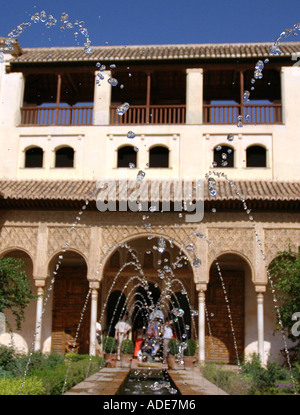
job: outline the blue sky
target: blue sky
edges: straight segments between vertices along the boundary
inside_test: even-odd
[[[274,41],[285,28],[291,28],[294,23],[300,22],[300,0],[211,0],[207,1],[199,0],[115,0],[111,1],[91,0],[63,0],[59,1],[49,0],[15,0],[8,3],[12,6],[7,6],[8,1],[0,0],[2,4],[0,18],[0,36],[7,36],[10,31],[21,23],[30,21],[31,14],[45,10],[47,14],[52,14],[58,21],[55,27],[47,29],[44,23],[31,24],[18,39],[22,47],[65,46],[76,46],[72,29],[61,32],[59,23],[62,12],[68,13],[70,22],[77,20],[84,20],[92,45],[115,45],[185,43],[268,42]],[[300,40],[300,35],[286,40]],[[80,35],[78,39],[81,43],[84,38]]]

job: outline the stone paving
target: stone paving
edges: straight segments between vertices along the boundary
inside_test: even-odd
[[[180,391],[182,395],[229,395],[215,385],[204,378],[200,372],[199,368],[195,367],[194,370],[168,370],[168,374],[175,384]]]
[[[85,380],[78,384],[74,386],[68,391],[63,395],[116,395],[126,378],[131,368],[103,368]]]
[[[104,368],[99,371],[82,382],[73,387],[63,395],[117,395],[130,370],[140,367],[138,361],[134,360],[129,368],[115,367],[117,368]],[[227,393],[220,389],[215,385],[210,382],[203,377],[198,367],[195,366],[194,370],[168,370],[169,375],[182,395],[227,395]],[[163,369],[167,369],[167,365],[155,365]]]

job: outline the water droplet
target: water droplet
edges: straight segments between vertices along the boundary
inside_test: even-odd
[[[139,151],[139,148],[138,147],[134,147],[134,151],[137,152]]]
[[[184,312],[185,311],[180,308],[174,308],[172,311],[173,314],[177,317],[183,317],[184,313]]]
[[[84,48],[84,52],[87,54],[91,54],[93,52],[93,48],[91,46],[87,46]]]
[[[279,48],[277,47],[279,46],[273,45],[272,45],[269,50],[269,53],[274,56],[279,55],[281,55],[281,52]]]
[[[117,111],[116,109],[118,115],[123,115],[129,108],[129,104],[126,102],[122,104],[117,107]]]
[[[112,69],[116,68],[116,65],[115,64],[111,64],[109,67]]]
[[[132,139],[135,138],[135,133],[132,131],[128,131],[127,135],[127,139],[128,138]]]
[[[196,267],[196,268],[201,266],[202,265],[202,261],[197,257],[195,257],[193,261],[193,266]]]
[[[40,21],[44,23],[44,21],[45,23],[47,19],[46,12],[45,11],[41,11],[40,16]]]
[[[129,163],[129,168],[135,168],[135,164],[133,163]]]
[[[117,86],[118,84],[118,80],[114,78],[110,77],[109,79],[108,77],[108,83],[112,85],[113,86]]]
[[[222,148],[221,144],[220,146],[219,144],[216,148],[216,151],[220,151]]]
[[[228,134],[227,139],[228,141],[232,142],[234,139],[234,135],[232,134]]]
[[[150,212],[155,212],[157,210],[156,206],[150,206],[149,209]]]
[[[186,246],[186,250],[189,251],[194,251],[194,246],[191,242],[190,244]]]
[[[35,23],[38,23],[40,19],[40,15],[39,13],[35,13],[35,14],[31,16],[31,20]]]
[[[221,157],[224,161],[225,160],[227,159],[227,154],[226,153],[222,153]]]
[[[263,77],[263,75],[261,71],[260,70],[256,70],[254,73],[254,78],[257,79],[262,79]]]
[[[217,194],[216,187],[216,182],[214,178],[209,178],[208,181],[208,187],[210,194],[210,195],[215,196]]]
[[[214,208],[213,207],[211,211],[214,213],[216,213],[216,209]]]
[[[247,90],[245,90],[243,94],[243,99],[244,103],[245,103],[249,102],[250,92]]]
[[[262,71],[264,68],[264,62],[261,60],[257,61],[257,62],[255,66],[255,69],[258,70]]]
[[[241,115],[240,114],[237,118],[238,122],[237,123],[237,127],[243,127],[243,122],[242,124],[243,116]]]
[[[162,237],[161,236],[158,240],[158,250],[161,254],[162,253],[165,251],[166,247],[166,243],[164,238]]]
[[[136,177],[137,182],[142,182],[143,178],[144,180],[145,175],[146,175],[144,171],[140,170],[137,175],[137,179]]]

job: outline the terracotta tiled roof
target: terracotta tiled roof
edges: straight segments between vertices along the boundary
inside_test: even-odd
[[[260,58],[271,56],[269,52],[272,42],[268,43],[242,43],[220,44],[199,44],[141,45],[119,46],[92,46],[94,51],[90,54],[86,54],[83,47],[67,47],[23,48],[21,54],[13,62],[18,63],[69,62],[87,61],[102,62],[135,61],[168,60],[201,59]],[[278,46],[282,53],[280,57],[290,57],[294,53],[300,52],[300,42],[283,42]],[[276,59],[276,56],[271,57]]]
[[[82,202],[89,198],[93,201],[101,199],[106,200],[108,188],[104,181],[104,187],[96,190],[97,181],[77,181],[73,180],[65,181],[38,181],[32,180],[26,181],[18,180],[2,180],[0,183],[0,207],[7,204],[8,201],[22,202],[23,207],[25,202],[33,201],[48,202]],[[255,181],[236,181],[228,182],[223,179],[216,179],[216,188],[217,192],[215,196],[210,195],[206,181],[204,188],[204,200],[207,202],[216,202],[235,201],[240,202],[243,198],[247,201],[288,202],[300,202],[300,182]],[[174,191],[173,182],[172,180],[170,195],[170,202],[181,200],[184,191]],[[188,188],[193,189],[193,198],[195,197],[196,191],[196,181],[191,181]],[[151,185],[156,184],[160,185],[168,181],[151,181],[148,187],[150,197]],[[137,189],[137,181],[128,182],[128,188]],[[162,192],[160,191],[158,200],[162,201]],[[121,199],[117,188],[117,200]],[[113,192],[108,194],[110,200]],[[179,181],[179,185],[183,186],[183,182]],[[146,194],[144,200],[148,199]]]

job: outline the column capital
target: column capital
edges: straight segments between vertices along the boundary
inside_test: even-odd
[[[187,74],[192,73],[201,73],[202,75],[203,71],[203,68],[187,68],[186,71]]]
[[[45,287],[46,283],[46,279],[45,278],[35,277],[34,278],[34,282],[36,287]]]
[[[100,286],[100,285],[99,281],[98,281],[92,280],[94,281],[89,281],[89,288],[98,290]]]
[[[204,293],[207,289],[207,283],[203,282],[196,282],[196,289],[198,293],[198,297],[203,291]]]
[[[266,292],[266,285],[264,284],[259,284],[261,285],[256,284],[255,287],[256,294],[257,293],[262,293],[262,294]]]

